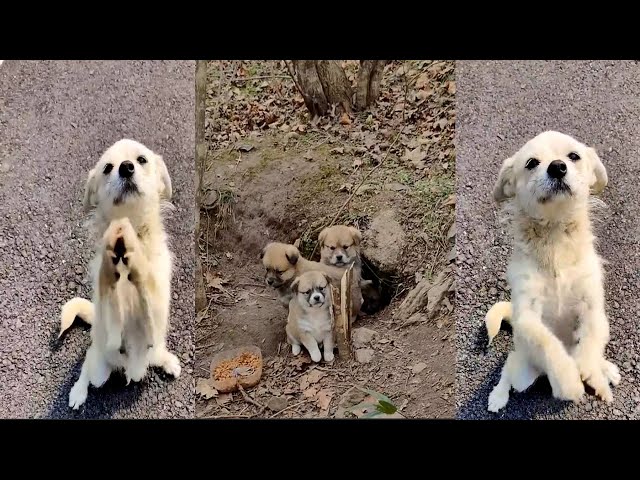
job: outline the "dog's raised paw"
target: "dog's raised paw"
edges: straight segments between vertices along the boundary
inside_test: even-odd
[[[505,407],[508,402],[509,396],[509,392],[503,389],[496,386],[492,391],[489,396],[488,403],[488,410],[491,412],[496,413],[500,410]]]
[[[603,360],[603,372],[605,376],[606,376],[608,380],[613,386],[617,386],[621,380],[621,376],[618,367],[613,363],[607,360]]]
[[[181,368],[179,360],[177,356],[169,352],[167,352],[165,360],[162,367],[165,372],[175,378],[179,377],[181,372]]]

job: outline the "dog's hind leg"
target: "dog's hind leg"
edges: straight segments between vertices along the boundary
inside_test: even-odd
[[[99,352],[97,348],[92,344],[87,351],[81,370],[80,376],[72,388],[69,395],[69,406],[76,411],[86,400],[88,393],[88,389],[90,384],[100,388],[108,379],[112,370]]]
[[[513,387],[516,391],[521,392],[530,387],[536,379],[540,376],[540,372],[531,364],[524,353],[520,351],[511,351],[508,356],[502,371],[500,380],[497,386],[494,388],[489,397],[488,410],[492,412],[497,412],[507,404],[511,387]]]

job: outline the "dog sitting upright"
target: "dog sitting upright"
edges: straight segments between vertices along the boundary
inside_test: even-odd
[[[76,315],[91,325],[91,344],[86,353],[79,378],[72,388],[69,397],[69,406],[75,410],[85,402],[90,384],[99,387],[105,383],[113,370],[123,369],[128,381],[138,381],[143,378],[149,366],[157,366],[176,378],[182,371],[178,358],[167,349],[166,342],[171,294],[172,255],[168,248],[167,236],[162,223],[162,209],[170,206],[167,202],[172,196],[171,179],[162,158],[138,142],[125,139],[117,142],[107,149],[88,176],[85,189],[84,204],[86,210],[93,210],[92,224],[96,241],[96,250],[90,266],[93,290],[92,302],[82,298],[74,298],[64,305],[61,315],[61,334],[71,325]]]
[[[290,284],[293,295],[289,304],[289,312],[286,330],[288,341],[291,345],[293,355],[298,355],[301,351],[301,345],[305,346],[314,362],[319,362],[322,358],[318,345],[323,344],[324,360],[331,363],[334,359],[334,337],[330,311],[330,287],[328,278],[321,271],[308,271],[297,278]]]
[[[609,182],[606,170],[595,150],[562,133],[548,130],[528,142],[514,155],[503,162],[494,190],[494,199],[498,202],[509,200],[506,204],[514,236],[513,249],[507,272],[512,294],[511,302],[499,302],[488,312],[485,320],[491,338],[496,333],[503,318],[512,324],[514,348],[508,355],[498,384],[489,395],[488,410],[495,413],[507,404],[511,387],[524,392],[540,375],[547,374],[555,398],[577,402],[584,394],[583,379],[604,401],[611,402],[613,397],[609,384],[616,385],[620,380],[619,369],[605,358],[605,348],[609,338],[609,326],[605,311],[602,262],[595,250],[589,214],[591,203],[590,190],[599,194]]]

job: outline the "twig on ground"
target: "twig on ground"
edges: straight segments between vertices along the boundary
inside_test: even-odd
[[[290,410],[303,404],[312,401],[309,399],[307,399],[287,407],[277,412],[270,417],[268,418],[274,418],[280,414],[286,411]]]
[[[261,410],[258,414],[262,413],[266,408],[266,407],[250,397],[245,391],[243,387],[238,382],[238,386],[239,390],[243,397],[245,401],[261,409]]]
[[[258,75],[260,76],[255,76],[243,78],[235,78],[231,79],[231,82],[242,82],[262,79],[281,78],[288,79],[291,77],[288,75]]]

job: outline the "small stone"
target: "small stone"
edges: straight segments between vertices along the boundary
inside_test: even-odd
[[[495,287],[491,287],[489,290],[489,295],[492,296],[496,296],[497,294],[498,293],[496,288]]]
[[[355,357],[357,362],[367,364],[365,363],[369,363],[372,360],[374,352],[373,349],[367,348],[360,348],[362,349],[357,349],[355,352]]]
[[[592,407],[590,403],[586,403],[588,404],[585,404],[585,410],[589,412],[592,410]]]
[[[267,408],[272,411],[275,412],[281,411],[287,407],[287,400],[285,397],[281,397],[273,396],[268,400],[267,404]]]
[[[77,288],[77,284],[75,283],[76,282],[70,281],[67,286],[68,290],[75,290]]]
[[[84,269],[80,266],[76,266],[75,269],[75,273],[79,275],[82,275],[84,271]]]
[[[427,368],[427,364],[423,362],[421,362],[417,364],[412,366],[411,368],[411,372],[415,375],[419,374],[420,373]]]
[[[181,402],[177,400],[175,402],[175,406],[178,408],[182,408],[183,406],[182,402]]]
[[[614,409],[613,411],[614,415],[618,416],[622,416],[623,415],[621,411],[618,409]]]
[[[631,370],[632,368],[631,362],[627,361],[623,363],[623,369],[627,371]]]
[[[614,301],[613,304],[613,308],[618,309],[620,308],[620,304],[616,301]]]
[[[352,340],[355,346],[362,346],[370,343],[373,339],[373,338],[377,333],[376,331],[363,327],[353,329],[352,334]]]

